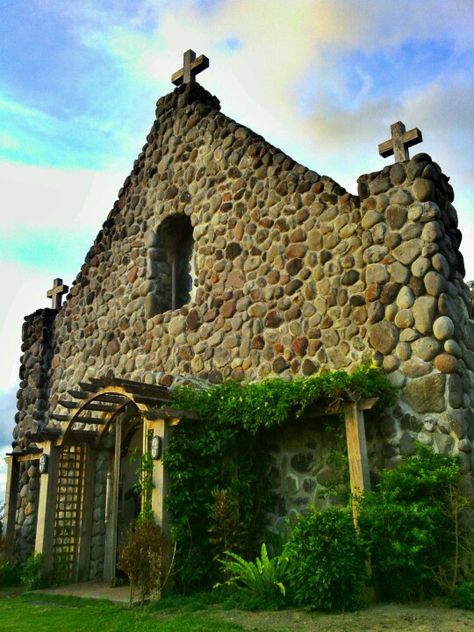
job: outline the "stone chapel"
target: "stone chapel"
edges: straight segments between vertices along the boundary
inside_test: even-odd
[[[48,293],[54,304],[24,317],[20,381],[7,484],[6,532],[14,537],[21,558],[40,551],[49,566],[59,559],[69,580],[110,579],[115,575],[116,550],[125,528],[138,511],[133,489],[134,472],[127,457],[131,450],[153,450],[153,511],[165,530],[167,477],[160,459],[170,434],[186,413],[169,407],[169,388],[186,380],[215,383],[231,378],[252,381],[275,375],[290,379],[329,369],[349,370],[368,360],[381,367],[400,392],[395,407],[383,414],[359,419],[359,432],[367,432],[366,457],[369,469],[392,466],[419,441],[442,453],[459,454],[467,485],[472,485],[474,422],[474,324],[460,247],[461,238],[449,179],[426,153],[408,156],[408,147],[422,140],[418,129],[407,131],[401,122],[392,125],[392,138],[378,146],[382,156],[394,156],[381,171],[359,177],[357,195],[348,192],[331,179],[299,164],[251,130],[221,114],[219,101],[196,82],[196,74],[208,66],[207,58],[186,52],[183,69],[173,75],[174,91],[158,100],[151,132],[69,291],[59,278]],[[272,477],[281,501],[270,521],[312,502],[325,480],[325,442],[318,439],[318,428],[309,422],[281,433],[281,450],[275,453]],[[142,424],[130,423],[138,411],[144,414]]]

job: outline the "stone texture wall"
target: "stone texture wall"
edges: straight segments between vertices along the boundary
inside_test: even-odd
[[[20,387],[17,393],[17,412],[15,416],[16,425],[13,430],[14,452],[20,452],[31,444],[26,433],[35,431],[47,424],[46,412],[48,408],[50,364],[53,353],[52,347],[53,325],[57,311],[49,309],[42,309],[26,317],[22,330],[22,354],[20,362]],[[23,560],[33,551],[35,539],[36,518],[39,490],[39,478],[37,461],[21,464],[18,492],[15,531],[22,536],[18,538],[19,553]]]
[[[106,486],[107,472],[110,466],[110,451],[102,450],[96,452],[94,482],[93,511],[93,518],[91,538],[91,548],[90,563],[89,580],[101,580],[103,576],[103,571],[105,544],[105,534],[106,530],[105,519],[105,506]]]
[[[17,498],[15,529],[16,552],[20,560],[24,561],[33,553],[35,544],[40,477],[37,460],[22,462],[19,469],[19,491]]]
[[[53,325],[57,312],[51,309],[40,309],[25,318],[22,330],[22,344],[21,349],[23,353],[20,360],[20,388],[17,394],[17,412],[15,418],[16,425],[13,431],[14,445],[21,449],[26,447],[29,443],[25,433],[29,431],[35,432],[46,423],[45,413],[48,408],[49,384],[51,359],[53,354],[52,347]]]
[[[217,382],[229,377],[256,380],[275,374],[285,376],[309,375],[321,369],[349,369],[370,358],[385,369],[393,383],[402,389],[397,407],[377,423],[380,428],[385,464],[390,465],[412,449],[415,437],[445,452],[461,452],[466,472],[472,463],[473,418],[474,323],[470,318],[469,293],[464,283],[453,191],[439,166],[425,153],[360,178],[358,196],[348,193],[334,181],[298,164],[256,134],[220,113],[218,100],[196,84],[183,86],[158,101],[155,121],[145,144],[51,329],[51,362],[49,370],[49,411],[62,412],[57,402],[81,381],[108,374],[170,386],[176,377],[195,375]],[[168,309],[170,286],[158,282],[166,258],[159,228],[165,220],[179,224],[173,217],[190,220],[194,239],[191,267],[195,275],[191,302],[173,311]],[[29,422],[22,416],[18,437]],[[37,363],[46,366],[38,348]]]

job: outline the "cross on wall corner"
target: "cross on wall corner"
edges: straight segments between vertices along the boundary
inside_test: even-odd
[[[47,297],[52,299],[52,309],[58,310],[61,309],[62,303],[62,296],[69,291],[69,287],[62,282],[64,281],[60,278],[56,278],[53,282],[53,287],[47,291]]]
[[[408,148],[422,142],[423,139],[421,131],[417,128],[413,128],[407,132],[404,124],[401,121],[391,124],[391,138],[378,145],[379,153],[382,157],[387,157],[393,154],[396,162],[401,162],[409,159],[409,155]]]
[[[183,67],[171,75],[171,80],[174,85],[179,86],[182,84],[195,83],[196,81],[196,75],[209,67],[209,60],[205,55],[201,55],[196,59],[196,53],[190,49],[183,54]]]

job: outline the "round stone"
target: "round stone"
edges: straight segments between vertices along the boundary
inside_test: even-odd
[[[431,263],[429,259],[425,257],[418,257],[413,263],[411,267],[411,271],[413,276],[421,278],[429,271],[431,267]]]
[[[452,320],[447,316],[441,316],[434,321],[433,328],[433,332],[436,338],[441,341],[446,340],[453,337],[454,331],[454,324]]]
[[[457,357],[457,358],[461,358],[462,356],[462,350],[457,342],[453,339],[449,339],[445,341],[444,346],[444,351]]]
[[[436,299],[430,296],[423,296],[416,299],[413,308],[413,313],[415,321],[415,328],[422,334],[426,334],[431,332],[437,304]]]
[[[419,177],[414,180],[413,186],[413,192],[415,197],[418,201],[423,202],[433,199],[434,195],[434,187],[433,183],[429,180]]]
[[[411,264],[420,254],[423,246],[423,242],[421,239],[415,238],[402,243],[398,247],[393,250],[393,256],[400,262],[405,265]]]
[[[396,370],[400,364],[399,359],[392,355],[387,355],[384,359],[382,364],[383,368],[386,373],[390,373]]]
[[[398,294],[396,303],[399,308],[403,310],[410,308],[414,303],[415,299],[412,291],[410,287],[405,286],[400,289]]]
[[[414,324],[414,320],[412,312],[410,309],[400,309],[396,315],[394,321],[396,326],[403,329],[410,327]]]
[[[411,356],[411,345],[405,342],[400,342],[397,346],[395,350],[395,354],[400,360],[405,361],[409,360]]]
[[[442,276],[436,272],[431,271],[426,274],[424,278],[424,282],[427,293],[433,296],[438,296],[444,291],[445,287],[445,282]]]
[[[405,222],[407,215],[407,211],[405,207],[399,206],[395,204],[391,204],[386,210],[386,219],[387,223],[392,230],[396,230],[401,228]]]
[[[370,343],[375,350],[385,355],[389,354],[398,342],[398,331],[394,325],[387,321],[382,321],[373,325],[370,330],[369,337]]]
[[[445,257],[439,253],[435,253],[432,258],[432,264],[434,269],[445,277],[449,277],[450,268],[449,264]]]
[[[442,353],[435,358],[434,363],[435,368],[439,370],[442,373],[452,373],[456,370],[458,361],[454,356],[446,353]]]
[[[439,342],[431,337],[423,337],[413,342],[412,347],[414,353],[420,358],[425,361],[429,361],[433,359],[439,351]]]

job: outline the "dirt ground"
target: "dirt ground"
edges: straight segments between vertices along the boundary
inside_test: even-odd
[[[225,611],[219,608],[215,611],[216,618],[239,624],[248,630],[258,631],[319,632],[403,632],[407,631],[420,632],[461,632],[474,631],[474,612],[449,608],[436,602],[426,603],[422,605],[392,604],[377,604],[354,613],[345,613],[337,615],[329,615],[317,613],[306,613],[300,610],[246,612],[238,610]]]

